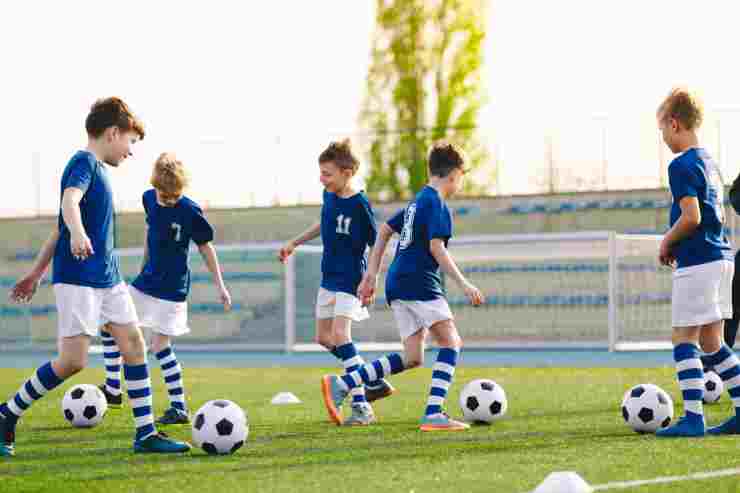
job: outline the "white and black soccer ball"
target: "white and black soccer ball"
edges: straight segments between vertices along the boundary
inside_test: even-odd
[[[715,403],[719,401],[724,391],[724,385],[720,376],[715,371],[706,371],[704,374],[704,386],[703,401],[708,404]]]
[[[486,379],[478,379],[470,382],[461,391],[459,399],[465,420],[469,422],[490,423],[504,416],[507,410],[508,405],[506,395],[503,388],[492,380]]]
[[[249,429],[246,414],[237,404],[228,400],[214,400],[206,403],[196,412],[192,426],[192,435],[194,444],[209,454],[232,454],[243,446],[247,438]]]
[[[86,384],[80,384],[72,387],[66,392],[62,400],[62,411],[65,419],[75,427],[84,428],[89,428],[98,425],[103,419],[108,409],[108,405],[105,397],[100,389],[94,385]]]
[[[673,402],[669,395],[655,384],[641,384],[633,387],[625,393],[621,408],[624,420],[633,430],[639,433],[653,433],[659,429],[667,427],[673,417]]]

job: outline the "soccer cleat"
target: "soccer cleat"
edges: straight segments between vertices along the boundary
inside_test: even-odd
[[[736,435],[740,434],[740,428],[738,425],[738,421],[736,416],[732,416],[732,417],[717,426],[707,429],[706,433],[710,435]]]
[[[346,426],[366,426],[376,422],[376,419],[372,407],[367,403],[353,403],[351,407],[352,409],[352,414],[342,423]]]
[[[107,403],[109,409],[122,409],[122,394],[115,395],[109,392],[105,384],[102,384],[97,387],[102,391],[106,399]]]
[[[15,430],[15,426],[10,423],[9,420],[0,414],[0,457],[9,457],[14,455]]]
[[[164,433],[160,432],[149,436],[143,440],[134,440],[134,453],[184,453],[190,451],[191,445],[186,442],[182,442],[171,439]]]
[[[342,425],[342,420],[341,407],[349,392],[343,388],[339,377],[335,375],[327,375],[322,378],[321,386],[324,402],[331,421],[338,425]]]
[[[175,408],[168,408],[161,417],[156,420],[156,425],[186,425],[190,423],[190,419],[187,413],[182,411]]]
[[[656,431],[656,436],[661,437],[703,437],[705,434],[705,423],[703,419],[691,419],[684,416],[679,419],[677,423],[671,426]]]
[[[385,379],[379,379],[377,385],[372,386],[366,385],[365,390],[366,398],[368,402],[372,402],[389,396],[395,393],[396,389]]]
[[[446,413],[441,413],[423,417],[421,421],[420,428],[421,431],[462,431],[471,428],[468,424],[451,419]]]

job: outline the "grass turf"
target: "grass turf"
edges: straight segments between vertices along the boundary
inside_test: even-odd
[[[575,470],[591,484],[649,478],[738,467],[736,437],[667,440],[633,433],[622,421],[619,407],[624,391],[634,384],[652,382],[668,390],[680,408],[681,399],[671,369],[481,369],[460,367],[447,405],[453,416],[460,416],[457,398],[463,383],[474,378],[493,378],[508,391],[509,416],[491,426],[478,426],[461,433],[419,433],[418,422],[426,397],[431,370],[420,369],[392,378],[400,393],[374,405],[381,422],[368,428],[339,428],[328,422],[319,391],[320,369],[188,369],[184,377],[192,409],[211,399],[228,398],[240,404],[249,414],[250,434],[246,446],[234,456],[211,457],[198,450],[183,456],[133,455],[132,450],[132,420],[129,407],[110,413],[98,428],[80,431],[66,425],[59,406],[64,389],[77,383],[102,382],[103,371],[87,370],[36,404],[18,426],[17,457],[0,461],[0,492],[62,491],[67,492],[134,492],[271,491],[432,492],[441,491],[518,493],[531,490],[551,471]],[[637,492],[736,491],[739,477],[734,477],[641,487],[628,490]],[[3,368],[0,372],[0,396],[11,395],[30,372]],[[303,400],[302,405],[274,406],[268,402],[277,391],[291,390]],[[719,404],[707,407],[709,422],[716,422],[730,413],[731,407],[725,394]],[[156,410],[162,412],[167,397],[158,370],[153,371]],[[166,430],[178,438],[189,439],[189,427]]]

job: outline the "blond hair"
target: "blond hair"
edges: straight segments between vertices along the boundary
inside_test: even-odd
[[[189,176],[182,162],[177,159],[174,154],[165,152],[160,155],[155,162],[150,182],[153,187],[159,191],[164,201],[169,205],[173,205],[182,195],[184,191],[189,185]]]
[[[663,120],[675,119],[684,129],[690,131],[698,129],[701,125],[703,121],[704,111],[703,105],[697,95],[684,88],[674,88],[658,108],[658,116]]]

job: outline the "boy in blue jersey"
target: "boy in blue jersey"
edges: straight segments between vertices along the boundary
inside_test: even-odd
[[[352,152],[348,140],[332,143],[319,155],[320,179],[324,188],[321,221],[296,238],[288,242],[279,252],[279,259],[284,263],[297,246],[321,235],[323,250],[321,266],[322,278],[316,302],[316,341],[341,360],[346,371],[351,373],[364,363],[351,339],[351,325],[353,321],[362,321],[369,317],[368,312],[357,297],[357,289],[366,268],[366,248],[375,244],[376,228],[373,212],[368,199],[363,192],[356,192],[350,183],[359,166],[359,162]],[[376,420],[369,402],[392,394],[394,390],[386,381],[379,379],[353,389],[352,415],[344,421],[340,409],[330,417],[337,425],[368,425]]]
[[[429,155],[429,182],[405,208],[394,215],[380,230],[376,244],[371,253],[368,269],[359,288],[358,293],[364,304],[369,304],[374,296],[380,264],[388,241],[395,232],[400,234],[396,255],[389,269],[386,280],[386,298],[393,311],[404,347],[404,355],[390,354],[343,376],[325,376],[322,380],[322,392],[328,413],[333,416],[350,391],[365,383],[420,366],[423,362],[426,335],[430,332],[440,349],[433,370],[431,387],[425,412],[419,428],[423,431],[457,431],[469,428],[467,424],[451,419],[443,410],[447,393],[452,382],[462,343],[444,293],[440,276],[440,268],[459,285],[475,307],[484,302],[481,292],[464,277],[446,247],[453,232],[452,217],[445,201],[460,189],[465,171],[463,153],[453,145],[439,142],[433,146]]]
[[[685,89],[674,89],[660,106],[657,112],[658,123],[663,139],[672,152],[679,154],[671,163],[668,169],[670,187],[673,200],[670,213],[670,228],[661,242],[659,256],[661,264],[674,266],[672,290],[672,316],[674,356],[679,384],[682,392],[685,414],[673,425],[657,432],[660,437],[696,437],[711,434],[737,434],[740,430],[737,419],[740,414],[740,362],[734,352],[722,341],[723,319],[731,318],[731,285],[734,267],[731,248],[723,228],[724,219],[723,186],[718,166],[699,143],[696,132],[702,123],[703,108],[696,98]],[[735,408],[735,416],[718,426],[706,430],[702,404],[704,381],[699,345],[706,354],[706,364],[713,366],[725,383]]]
[[[224,283],[215,249],[212,244],[214,232],[199,206],[183,194],[188,185],[188,177],[183,164],[171,153],[162,153],[155,163],[150,182],[154,188],[145,192],[142,198],[147,224],[143,266],[141,272],[132,284],[131,293],[142,326],[152,331],[151,347],[160,365],[171,405],[156,422],[161,425],[179,425],[190,423],[186,402],[181,368],[171,344],[171,338],[189,333],[186,301],[190,287],[189,248],[191,240],[195,243],[213,277],[220,300],[227,312],[231,306],[231,297]],[[101,331],[107,377],[105,384],[101,386],[109,403],[121,403],[120,354],[114,338],[105,331]]]
[[[191,449],[187,443],[174,441],[157,432],[152,413],[152,396],[145,348],[132,299],[119,271],[118,257],[114,251],[114,227],[113,198],[107,166],[118,167],[131,153],[132,145],[145,136],[143,126],[124,102],[116,97],[96,101],[86,119],[88,142],[86,150],[77,152],[65,167],[61,182],[61,203],[58,226],[44,244],[31,272],[14,287],[11,296],[16,302],[29,302],[33,296],[53,257],[53,283],[58,315],[58,357],[39,368],[11,399],[0,405],[0,456],[13,456],[16,424],[33,403],[87,366],[90,338],[96,335],[101,321],[120,347],[124,363],[124,371],[136,427],[134,453],[181,453]]]

